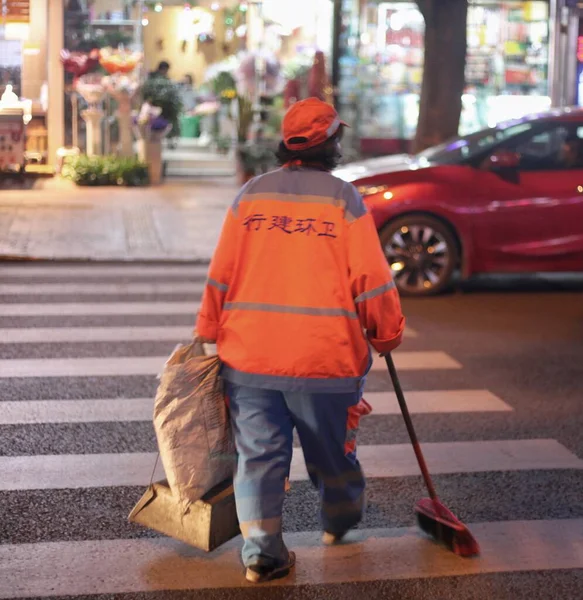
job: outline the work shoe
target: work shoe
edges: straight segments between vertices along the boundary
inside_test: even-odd
[[[327,546],[332,546],[340,543],[343,539],[347,532],[340,533],[336,533],[324,532],[322,536],[322,543]]]
[[[290,551],[289,554],[288,561],[283,565],[275,567],[269,566],[262,566],[260,565],[247,567],[246,572],[246,580],[252,583],[261,583],[285,577],[288,575],[295,565],[296,557],[294,552]]]

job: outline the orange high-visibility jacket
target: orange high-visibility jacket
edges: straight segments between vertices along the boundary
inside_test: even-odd
[[[289,391],[322,392],[347,392],[359,389],[363,378],[370,368],[371,358],[368,341],[381,353],[392,351],[401,341],[404,325],[399,298],[372,219],[355,187],[324,171],[285,167],[254,179],[244,186],[228,212],[210,268],[196,327],[199,336],[217,341],[219,355],[223,363],[222,376],[231,382],[246,386]]]

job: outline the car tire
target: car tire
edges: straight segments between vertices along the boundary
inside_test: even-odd
[[[459,264],[459,251],[457,239],[449,226],[436,218],[424,215],[410,214],[396,219],[388,223],[380,233],[380,239],[384,254],[391,266],[396,285],[402,296],[431,296],[441,293],[451,285],[454,272]]]

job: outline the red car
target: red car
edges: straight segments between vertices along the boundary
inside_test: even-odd
[[[349,164],[338,169],[334,174],[358,187],[375,220],[386,256],[391,265],[398,288],[403,294],[420,296],[439,293],[450,285],[455,272],[460,271],[463,278],[482,273],[583,271],[583,109],[564,109],[507,122],[483,131],[455,139],[414,156],[405,155],[385,157]]]

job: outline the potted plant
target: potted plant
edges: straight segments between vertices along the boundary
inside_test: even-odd
[[[267,172],[275,163],[275,154],[268,146],[263,143],[247,143],[243,145],[239,145],[237,153],[239,182],[242,185],[250,179],[257,175]]]
[[[134,122],[134,131],[138,140],[138,155],[140,160],[148,164],[151,185],[157,185],[161,182],[163,173],[162,152],[162,140],[172,131],[172,123],[162,115],[162,107],[154,106],[147,102],[144,102],[137,117]]]
[[[215,141],[217,152],[221,155],[226,156],[231,148],[232,144],[232,139],[228,136],[220,136],[220,135],[216,137]]]
[[[171,126],[167,136],[173,138],[179,136],[180,132],[180,128],[179,121],[182,110],[182,102],[180,92],[178,86],[165,78],[158,77],[149,79],[145,82],[142,88],[142,96],[145,104],[157,107],[161,109],[160,116],[166,120]]]
[[[65,157],[62,173],[63,177],[72,181],[79,186],[143,186],[148,185],[148,166],[134,157],[128,158],[113,156],[93,156],[79,155]]]

